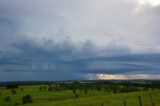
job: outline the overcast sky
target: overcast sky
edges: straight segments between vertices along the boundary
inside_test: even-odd
[[[160,79],[160,4],[160,0],[10,0],[0,0],[0,81],[34,80],[76,80],[83,79],[81,80],[92,79]]]

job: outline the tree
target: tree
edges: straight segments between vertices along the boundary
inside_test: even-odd
[[[15,96],[16,94],[16,89],[13,89],[12,87],[11,91]]]
[[[86,95],[88,92],[88,90],[86,89],[84,89]]]
[[[46,86],[43,86],[43,90],[46,90],[47,89]]]
[[[22,91],[25,89],[21,88],[21,92]]]
[[[32,103],[33,101],[32,97],[28,94],[29,95],[27,95],[23,97],[22,96],[22,100],[23,104]]]
[[[40,85],[39,90],[40,91],[42,91],[42,87]]]
[[[53,87],[51,86],[50,87],[49,85],[48,90],[50,93],[53,89]]]
[[[4,98],[4,100],[6,103],[10,101],[10,97],[8,96]],[[3,105],[5,106],[5,104]]]
[[[74,87],[73,89],[73,93],[75,94],[76,93],[76,89]]]

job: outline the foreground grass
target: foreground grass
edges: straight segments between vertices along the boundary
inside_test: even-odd
[[[20,104],[17,106],[101,106],[101,102],[102,104],[103,102],[104,106],[123,106],[123,102],[124,98],[126,98],[127,106],[139,106],[138,101],[138,96],[140,95],[142,99],[142,102],[143,106],[151,106],[149,94],[151,93],[153,97],[154,103],[157,105],[155,106],[160,106],[160,90],[144,91],[128,93],[120,93],[116,94],[110,93],[109,94],[105,91],[103,91],[89,90],[87,94],[84,93],[84,91],[80,92],[81,91],[77,91],[77,93],[79,97],[77,98],[75,98],[71,90],[57,92],[39,91],[39,86],[26,86],[22,88],[24,88],[24,92],[19,89],[17,90],[17,94],[15,95],[12,94],[11,91],[12,90],[0,89],[1,94],[0,97],[0,106],[9,106],[14,106],[15,102],[16,103]],[[22,97],[26,95],[29,94],[33,97],[33,102],[34,103],[22,105]],[[8,96],[10,97],[10,101],[5,103],[4,98]]]

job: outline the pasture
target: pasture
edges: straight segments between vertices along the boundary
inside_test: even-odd
[[[21,106],[124,106],[124,98],[126,101],[126,106],[139,106],[139,102],[138,97],[139,95],[141,98],[142,106],[152,106],[151,103],[151,99],[149,94],[153,95],[152,96],[153,101],[155,105],[156,106],[160,106],[160,89],[156,89],[152,90],[151,89],[143,91],[130,92],[118,93],[109,92],[103,89],[99,90],[94,89],[90,89],[86,92],[82,90],[77,90],[73,92],[73,90],[69,89],[68,90],[52,91],[48,91],[48,85],[29,85],[25,86],[20,86],[16,89],[16,93],[14,95],[11,89],[7,89],[3,87],[0,88],[0,106],[16,106],[14,105]],[[23,104],[22,99],[25,95],[27,95],[28,94],[32,96],[33,102],[31,103]],[[6,97],[8,97],[10,98],[6,100]],[[46,87],[44,90],[43,87]]]

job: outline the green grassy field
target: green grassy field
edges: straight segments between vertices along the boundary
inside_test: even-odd
[[[143,106],[151,106],[150,98],[149,93],[151,93],[153,98],[153,100],[156,106],[160,106],[160,90],[153,90],[136,92],[128,93],[119,93],[115,94],[111,93],[108,94],[108,92],[104,91],[89,90],[87,94],[84,93],[84,91],[81,92],[77,90],[78,98],[75,98],[72,91],[71,90],[61,91],[54,91],[50,92],[46,90],[47,91],[39,91],[39,86],[23,86],[24,90],[22,92],[21,89],[23,87],[19,87],[17,90],[16,96],[11,93],[11,90],[3,89],[5,88],[0,88],[0,106],[14,106],[15,102],[16,103],[20,104],[17,106],[24,106],[22,103],[22,97],[28,94],[30,94],[31,95],[33,99],[33,103],[27,104],[24,105],[27,106],[101,106],[101,104],[102,102],[104,106],[123,106],[123,102],[124,98],[126,98],[127,106],[139,106],[138,98],[139,94],[141,97]],[[5,102],[4,99],[6,97],[9,96],[11,101]]]

